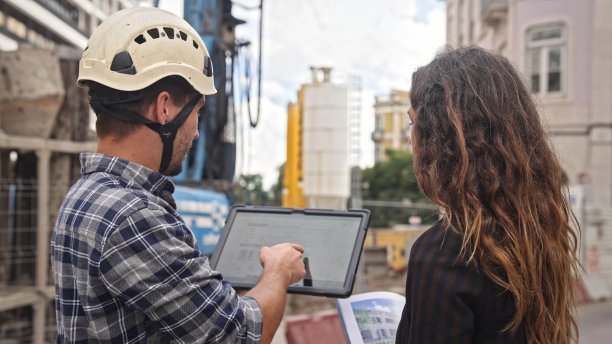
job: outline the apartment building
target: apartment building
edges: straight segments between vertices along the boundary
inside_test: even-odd
[[[553,142],[569,181],[570,185],[582,185],[585,192],[585,203],[612,206],[612,46],[611,42],[612,32],[612,0],[557,0],[553,1],[533,0],[447,0],[447,44],[453,47],[474,44],[503,53],[521,70],[539,105],[545,126],[549,129]]]
[[[83,49],[87,43],[88,38],[95,28],[110,14],[122,9],[131,7],[138,4],[151,5],[154,1],[116,0],[0,0],[0,51],[15,50],[21,46],[32,46],[51,49],[60,45]]]
[[[410,131],[408,115],[407,114],[410,104],[410,94],[408,91],[392,90],[389,95],[375,97],[375,102],[374,106],[375,112],[375,128],[372,134],[372,139],[375,145],[375,162],[386,161],[385,151],[388,149],[405,150],[410,150],[409,137]]]

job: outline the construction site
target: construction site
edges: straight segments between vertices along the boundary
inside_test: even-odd
[[[78,53],[67,49],[62,56],[48,50],[32,48],[0,53],[1,78],[4,86],[0,92],[1,113],[0,156],[0,287],[0,305],[2,324],[0,338],[31,338],[35,342],[52,341],[55,332],[54,309],[53,303],[54,295],[53,281],[50,277],[49,248],[50,232],[60,205],[67,190],[80,174],[77,154],[84,150],[95,151],[95,144],[89,124],[89,110],[84,91],[76,87],[75,71],[78,67]]]
[[[80,177],[79,153],[96,151],[96,143],[92,112],[89,107],[87,91],[76,86],[78,65],[88,34],[109,14],[134,5],[131,1],[118,0],[101,3],[94,1],[0,1],[1,50],[0,55],[0,165],[0,343],[37,343],[54,342],[56,333],[54,281],[51,272],[49,243],[59,207],[70,186]],[[289,110],[290,130],[297,130],[305,113],[308,120],[303,132],[290,137],[303,137],[308,143],[303,160],[294,149],[290,154],[287,185],[291,188],[284,206],[307,207],[346,208],[352,188],[358,188],[358,179],[349,173],[349,164],[356,163],[359,153],[358,143],[360,112],[359,80],[349,77],[341,84],[331,82],[330,68],[312,68],[312,81],[302,87],[299,103]],[[224,127],[236,122],[235,113],[228,111],[228,99],[235,95],[221,93],[217,98],[207,99],[208,111],[217,128],[210,123],[202,123],[208,141],[197,142],[182,174],[176,177],[178,208],[198,239],[198,244],[205,254],[211,254],[231,203],[223,193],[232,184],[236,142]],[[391,233],[368,237],[368,259],[362,261],[362,270],[385,276],[400,277],[406,260],[404,245],[417,232],[404,232],[401,237],[393,238]],[[212,56],[224,56],[227,49],[239,49],[232,45],[219,45],[217,41],[233,42],[236,38],[229,33],[241,22],[230,16],[231,8],[228,1],[203,1],[191,4],[189,13],[201,17],[208,13],[216,13],[218,31],[204,37],[208,45],[220,48],[211,52]],[[333,306],[333,299],[296,296],[288,304],[287,315],[310,314]],[[363,273],[355,288],[362,291],[381,279],[369,281]],[[402,246],[392,251],[393,259],[386,256],[390,241],[402,242]],[[339,119],[325,127],[317,117],[331,116]],[[217,89],[224,90],[224,73],[219,73]],[[215,70],[232,69],[223,58]],[[308,175],[304,190],[297,184],[303,173]],[[326,150],[330,145],[338,147],[335,151]],[[297,164],[306,161],[307,170]]]
[[[55,291],[50,259],[50,239],[59,208],[69,188],[80,176],[79,152],[96,152],[95,116],[89,106],[87,90],[76,86],[80,60],[89,35],[106,17],[119,10],[135,6],[158,6],[160,1],[105,0],[0,0],[0,164],[0,344],[55,343],[57,333]],[[407,263],[412,243],[439,217],[437,206],[425,203],[361,199],[362,181],[359,169],[362,129],[362,82],[359,77],[338,73],[329,66],[310,67],[310,78],[292,93],[294,100],[287,105],[286,156],[284,168],[282,206],[295,208],[368,209],[375,213],[365,241],[352,294],[376,291],[390,291],[401,295],[405,293]],[[237,65],[249,63],[251,42],[237,38],[235,28],[246,22],[232,15],[232,0],[184,0],[184,18],[198,31],[209,50],[214,65],[217,94],[206,99],[199,125],[200,136],[193,146],[184,164],[183,172],[174,178],[178,211],[192,231],[203,254],[211,257],[233,201],[232,191],[239,172],[241,150],[249,143],[238,129],[242,123],[255,128],[259,119],[259,104],[250,104],[250,90],[233,86],[252,77]],[[612,283],[612,206],[602,200],[605,195],[593,201],[592,197],[603,193],[585,173],[580,174],[574,159],[570,165],[576,172],[570,179],[571,203],[580,223],[580,257],[586,273],[578,279],[579,326],[595,336],[602,336],[604,326],[590,326],[611,317]],[[334,298],[289,294],[284,321],[273,342],[277,344],[307,343],[326,338],[328,343],[346,343]],[[410,92],[393,90],[389,96],[376,96],[376,123],[371,138],[375,145],[375,162],[383,161],[386,149],[408,149],[410,130],[406,115]],[[499,24],[499,16],[508,14],[509,1],[483,1],[484,30]],[[466,4],[449,2],[449,32],[456,36],[457,23],[458,7]],[[594,138],[593,149],[604,155],[612,136],[604,133]],[[564,122],[552,128],[564,139],[578,137]],[[583,146],[563,141],[565,150]],[[594,166],[607,165],[609,158],[592,162]],[[593,176],[603,180],[611,176],[594,171]],[[242,111],[238,99],[246,103],[249,111]]]

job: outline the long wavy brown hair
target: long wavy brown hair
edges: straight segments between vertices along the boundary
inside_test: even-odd
[[[567,188],[560,165],[550,145],[534,103],[520,76],[506,58],[474,46],[445,52],[414,73],[412,79],[411,103],[414,119],[412,137],[415,171],[420,188],[428,198],[441,207],[448,227],[461,232],[463,239],[462,252],[469,261],[473,261],[486,277],[512,294],[516,312],[504,330],[514,334],[523,325],[529,343],[565,343],[578,338],[574,302],[575,279],[581,268],[577,256],[578,236],[570,224],[578,225],[564,192]]]

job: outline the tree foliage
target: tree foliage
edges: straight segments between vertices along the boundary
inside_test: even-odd
[[[258,174],[248,174],[240,176],[238,181],[234,187],[234,202],[237,204],[260,205],[269,205],[272,197],[268,191],[264,190],[262,176]]]
[[[234,204],[261,205],[271,205],[280,206],[282,203],[282,193],[284,173],[284,163],[278,167],[278,177],[276,183],[271,186],[270,190],[264,190],[263,177],[259,174],[251,174],[241,175],[235,185],[233,190]]]
[[[270,191],[272,196],[271,200],[271,204],[274,205],[281,206],[282,204],[282,199],[283,183],[285,167],[285,163],[284,163],[278,167],[278,175],[277,182],[273,185],[272,186]]]
[[[407,151],[395,150],[390,150],[386,152],[388,160],[376,163],[373,167],[362,170],[362,195],[364,200],[391,201],[403,203],[407,202],[431,204],[429,200],[420,192],[413,167],[413,154]],[[414,216],[420,217],[424,223],[434,223],[438,218],[437,208],[428,209],[379,205],[366,207],[371,210],[371,227],[382,228],[391,227],[395,224],[405,224],[410,223],[410,218]]]
[[[388,158],[386,161],[378,162],[373,166],[362,171],[362,195],[363,199],[372,200],[399,201],[409,200],[413,202],[425,199],[424,195],[420,192],[413,167],[413,155],[411,152],[402,150],[387,150],[386,154]]]

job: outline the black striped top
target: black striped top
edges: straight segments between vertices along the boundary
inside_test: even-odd
[[[396,343],[526,343],[523,326],[515,336],[501,332],[513,315],[514,307],[511,295],[487,279],[482,272],[478,271],[474,262],[466,265],[464,259],[458,258],[461,246],[461,234],[443,227],[442,222],[438,222],[419,237],[413,245],[410,254],[406,287],[406,303],[396,336]]]

